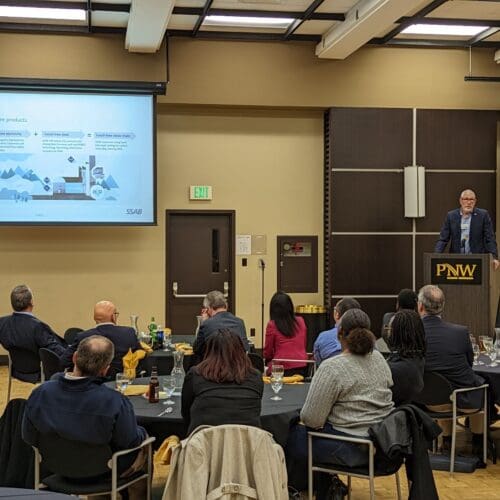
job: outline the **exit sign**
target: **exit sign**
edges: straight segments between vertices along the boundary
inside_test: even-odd
[[[212,200],[212,186],[202,185],[195,185],[190,187],[190,200]]]

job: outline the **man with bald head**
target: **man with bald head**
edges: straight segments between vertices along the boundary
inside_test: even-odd
[[[111,301],[104,300],[98,302],[94,307],[94,320],[96,323],[96,327],[80,333],[76,336],[75,341],[66,350],[61,359],[61,364],[63,368],[69,368],[73,366],[73,356],[82,340],[93,335],[100,335],[109,339],[114,344],[114,354],[108,374],[109,377],[113,377],[119,372],[123,371],[122,357],[130,350],[134,351],[141,348],[134,329],[130,327],[117,326],[117,322],[118,312],[115,305]]]
[[[498,259],[498,250],[493,225],[489,214],[485,209],[476,208],[476,194],[471,189],[466,189],[461,193],[459,198],[460,208],[448,212],[435,247],[435,251],[440,253],[444,252],[449,242],[449,253],[456,253],[466,254],[475,253],[490,253],[493,258],[492,265],[496,271],[500,266],[500,262]]]

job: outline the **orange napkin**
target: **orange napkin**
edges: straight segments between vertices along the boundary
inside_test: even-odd
[[[305,378],[301,375],[297,374],[296,375],[285,377],[283,377],[283,383],[286,384],[299,384],[303,383],[304,379]],[[264,383],[268,384],[271,383],[271,377],[265,376],[261,377],[263,378]]]

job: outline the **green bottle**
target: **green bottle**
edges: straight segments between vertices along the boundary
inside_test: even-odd
[[[156,345],[157,341],[157,325],[154,318],[155,317],[151,317],[151,320],[148,326],[149,333],[151,337],[151,344],[153,347],[153,349]]]

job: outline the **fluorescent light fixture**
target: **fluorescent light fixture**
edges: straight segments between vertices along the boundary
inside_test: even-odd
[[[487,26],[473,26],[451,25],[417,24],[412,24],[400,32],[403,34],[436,35],[447,36],[467,36],[471,37],[476,35],[487,29]]]
[[[211,15],[206,17],[203,24],[209,26],[232,26],[258,28],[266,27],[271,28],[285,29],[296,19],[290,18],[255,17],[235,16],[229,16]]]
[[[54,20],[61,20],[86,21],[86,11],[81,9],[46,8],[30,7],[0,6],[0,17],[19,18],[41,19]]]

